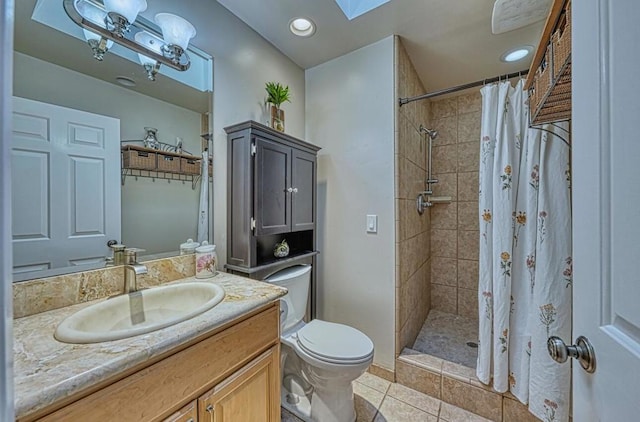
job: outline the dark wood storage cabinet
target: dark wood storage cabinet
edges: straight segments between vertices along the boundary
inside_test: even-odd
[[[253,121],[249,121],[225,128],[228,135],[228,168],[227,267],[229,272],[257,279],[262,279],[279,270],[295,264],[315,264],[316,247],[317,171],[316,159],[318,147]],[[287,239],[291,251],[288,257],[278,259],[272,254],[275,244]],[[315,286],[315,269],[312,273],[313,291]]]

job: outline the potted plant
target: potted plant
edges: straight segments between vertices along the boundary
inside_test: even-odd
[[[266,101],[267,103],[271,104],[271,127],[279,131],[284,132],[284,111],[280,108],[282,103],[286,102],[290,102],[290,91],[288,86],[284,86],[278,82],[267,82],[265,86],[268,95]]]

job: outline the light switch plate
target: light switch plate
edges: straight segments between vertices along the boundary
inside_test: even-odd
[[[367,215],[367,233],[377,233],[377,215]]]

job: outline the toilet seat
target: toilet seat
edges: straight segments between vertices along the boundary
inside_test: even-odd
[[[364,333],[350,326],[319,320],[313,320],[297,331],[297,345],[305,352],[312,357],[321,361],[334,364],[345,364],[350,365],[363,363],[369,361],[372,357],[374,349],[373,343]]]

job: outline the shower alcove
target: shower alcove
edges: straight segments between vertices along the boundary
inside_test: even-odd
[[[448,96],[396,106],[395,163],[396,170],[395,191],[396,215],[396,288],[395,379],[398,383],[495,421],[537,421],[514,397],[505,396],[480,383],[475,375],[477,349],[469,345],[478,342],[478,266],[479,254],[478,183],[481,113],[481,94],[477,88],[454,96]],[[395,38],[396,96],[402,98],[417,96],[426,92],[399,38]],[[416,195],[428,189],[428,133],[420,130],[421,126],[439,132],[432,144],[432,178],[438,181],[430,186],[435,197],[451,197],[450,203],[439,203],[426,208],[422,216],[416,210]]]
[[[478,217],[481,111],[483,105],[479,87],[461,93],[396,105],[395,161],[396,245],[396,288],[395,379],[398,383],[494,421],[534,422],[538,420],[513,395],[498,393],[477,379],[476,369],[479,315],[478,308],[478,282],[480,235],[480,222]],[[396,96],[402,98],[419,96],[426,92],[399,38],[395,38]],[[433,197],[450,197],[451,201],[435,202],[420,215],[417,211],[416,194],[430,190]],[[439,133],[432,140],[431,157],[428,153],[431,130]]]

